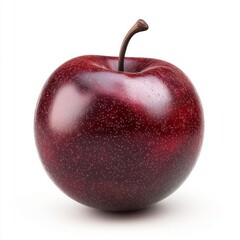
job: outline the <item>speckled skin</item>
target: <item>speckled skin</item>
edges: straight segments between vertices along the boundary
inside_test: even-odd
[[[179,187],[189,174],[196,162],[200,150],[203,137],[203,116],[201,104],[194,88],[184,73],[172,64],[160,60],[143,58],[125,58],[125,72],[116,71],[118,58],[114,57],[94,56],[82,56],[71,60],[63,64],[50,76],[43,89],[37,105],[35,116],[35,134],[36,144],[43,164],[48,174],[58,187],[70,197],[83,204],[96,208],[113,211],[124,211],[142,208],[157,202],[166,197]]]

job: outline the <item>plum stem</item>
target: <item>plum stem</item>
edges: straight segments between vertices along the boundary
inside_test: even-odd
[[[124,60],[127,47],[129,42],[133,35],[137,33],[142,31],[146,31],[148,29],[148,25],[147,24],[144,20],[140,19],[139,19],[128,32],[125,37],[123,41],[120,49],[119,58],[118,67],[118,71],[124,71]]]

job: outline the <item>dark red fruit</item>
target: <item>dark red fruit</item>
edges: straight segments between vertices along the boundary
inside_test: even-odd
[[[195,164],[201,145],[203,134],[203,122],[202,109],[196,92],[186,76],[177,68],[170,64],[159,60],[138,58],[129,58],[125,60],[125,72],[117,72],[116,67],[118,58],[97,56],[82,56],[69,61],[56,70],[48,80],[43,90],[36,110],[35,127],[36,142],[43,163],[49,175],[58,186],[70,197],[86,205],[107,210],[127,210],[141,208],[158,201],[170,194],[184,181]]]
[[[80,203],[96,208],[114,211],[124,211],[142,208],[157,202],[166,197],[179,187],[189,174],[196,162],[200,150],[203,137],[203,115],[200,101],[194,88],[184,73],[172,64],[160,60],[144,58],[125,58],[124,71],[119,71],[117,57],[94,56],[83,56],[72,59],[60,66],[49,78],[43,89],[36,109],[35,120],[35,137],[40,156],[47,173],[63,192]]]

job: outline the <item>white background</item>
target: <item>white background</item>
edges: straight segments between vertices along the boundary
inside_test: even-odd
[[[29,240],[56,239],[138,239],[240,239],[239,225],[240,205],[239,189],[240,177],[240,141],[239,137],[240,133],[240,7],[238,0],[214,1],[170,0],[166,1],[158,0],[119,1],[107,0],[44,0],[40,1],[28,0],[4,0],[0,6],[1,27],[0,40],[1,45],[0,98],[1,109],[0,116],[1,159],[0,172],[0,217],[0,240],[21,239]],[[125,214],[115,214],[99,212],[81,205],[68,198],[51,182],[42,167],[35,146],[33,132],[33,118],[37,99],[44,83],[53,70],[68,59],[85,54],[117,55],[124,35],[138,18],[144,18],[151,28],[146,32],[137,34],[132,40],[127,51],[128,56],[152,57],[167,60],[182,69],[191,79],[201,98],[205,115],[205,135],[203,147],[197,164],[187,181],[171,196],[147,210]]]

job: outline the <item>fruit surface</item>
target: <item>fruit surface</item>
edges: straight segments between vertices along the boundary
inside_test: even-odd
[[[199,98],[191,82],[183,72],[172,64],[159,60],[147,58],[125,58],[125,72],[117,71],[118,57],[111,57],[91,55],[74,58],[63,64],[50,76],[43,89],[38,102],[35,115],[35,137],[41,160],[49,176],[68,196],[85,205],[105,210],[118,211],[124,211],[142,208],[157,202],[166,197],[179,187],[189,174],[196,162],[200,150],[203,137],[203,113]]]

